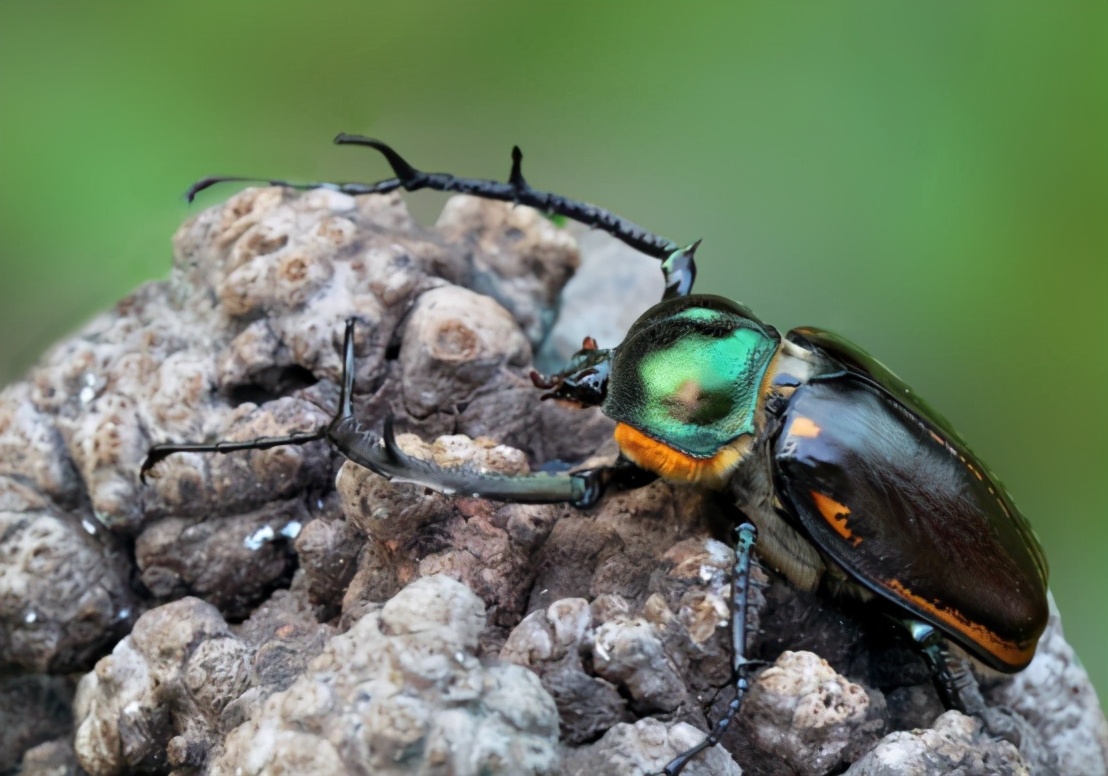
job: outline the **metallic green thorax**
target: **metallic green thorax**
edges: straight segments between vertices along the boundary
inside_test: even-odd
[[[689,455],[708,458],[742,435],[755,433],[755,413],[762,400],[761,385],[781,339],[775,329],[762,324],[743,306],[717,296],[695,295],[663,301],[642,316],[615,352],[607,395],[602,408],[605,414]]]

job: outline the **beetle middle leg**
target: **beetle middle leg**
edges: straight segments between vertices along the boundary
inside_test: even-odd
[[[678,776],[693,758],[701,752],[719,743],[724,733],[741,708],[742,702],[750,686],[748,673],[753,661],[746,659],[746,628],[751,556],[757,534],[755,526],[749,522],[744,522],[736,528],[737,538],[735,552],[736,558],[732,574],[731,617],[732,653],[732,674],[734,678],[735,698],[729,703],[726,711],[702,742],[672,759],[661,772],[666,776]]]

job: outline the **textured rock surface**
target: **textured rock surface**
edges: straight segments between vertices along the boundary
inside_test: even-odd
[[[841,677],[824,661],[812,653],[785,651],[775,664],[761,673],[751,690],[743,721],[758,748],[779,758],[801,776],[816,776],[834,771],[871,747],[884,726],[880,713],[871,709],[871,700],[863,688]]]
[[[981,776],[1024,776],[1033,772],[1011,743],[993,738],[983,733],[980,722],[952,710],[940,716],[929,730],[893,733],[882,740],[879,745],[845,771],[851,776],[930,776],[934,774],[973,774]],[[1089,771],[1080,768],[1073,773],[1085,773]]]
[[[558,723],[556,707],[535,676],[524,669],[506,664],[482,666],[475,653],[484,624],[484,605],[465,586],[445,576],[437,575],[416,580],[379,609],[362,616],[346,633],[330,640],[323,652],[287,690],[274,694],[227,737],[222,753],[211,762],[211,774],[257,774],[273,772],[387,774],[415,773],[532,775],[556,772]]]
[[[667,725],[655,719],[644,718],[634,724],[620,723],[614,726],[598,742],[567,753],[561,771],[564,776],[586,776],[597,773],[642,776],[656,773],[674,757],[699,743],[704,734],[688,724],[680,722]],[[682,773],[688,776],[741,776],[742,770],[726,752],[715,747],[691,763]]]
[[[542,467],[554,471],[611,454],[609,420],[542,401],[526,376],[533,353],[574,350],[585,332],[614,345],[626,324],[656,297],[625,299],[632,313],[605,329],[612,301],[627,297],[624,270],[582,284],[551,337],[560,290],[579,261],[572,234],[524,208],[455,197],[433,230],[415,225],[398,197],[250,189],[193,218],[177,232],[171,281],[147,285],[47,354],[26,380],[0,391],[0,698],[15,697],[26,718],[5,722],[0,768],[23,759],[24,773],[478,773],[650,773],[697,740],[730,700],[728,614],[733,513],[714,497],[660,483],[608,496],[594,509],[498,504],[385,481],[342,460],[321,443],[228,455],[179,454],[162,461],[144,485],[138,467],[151,442],[218,439],[240,440],[318,428],[335,411],[342,320],[356,316],[356,413],[373,430],[391,413],[397,420],[401,446],[417,457],[511,473]],[[976,720],[942,712],[919,655],[862,607],[795,592],[771,570],[754,567],[751,656],[773,663],[757,671],[747,706],[722,743],[689,766],[686,774],[880,773],[1049,773],[1103,775],[1108,733],[1088,681],[1053,620],[1033,665],[1017,678],[985,679],[986,698],[1014,708],[1027,723],[1019,751],[982,730]],[[592,233],[584,238],[608,269],[622,266],[627,249]],[[634,258],[626,271],[659,289],[656,264]],[[84,672],[70,710],[72,674]]]
[[[69,704],[74,690],[66,677],[29,674],[23,674],[0,679],[0,773],[18,766],[22,752],[38,744],[67,733],[72,727],[72,712]]]

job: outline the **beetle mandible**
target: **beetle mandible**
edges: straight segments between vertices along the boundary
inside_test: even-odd
[[[619,346],[602,350],[589,338],[562,371],[549,376],[532,373],[532,381],[550,397],[599,408],[616,423],[615,438],[622,455],[614,465],[565,475],[535,474],[508,477],[439,467],[407,456],[396,443],[390,417],[379,437],[365,431],[353,417],[354,321],[346,322],[340,406],[330,424],[313,431],[241,442],[162,444],[151,447],[140,474],[175,452],[230,452],[325,440],[352,461],[390,479],[413,481],[442,491],[516,502],[567,502],[583,508],[595,504],[607,487],[638,487],[658,477],[726,493],[738,511],[730,616],[735,698],[703,742],[669,762],[663,773],[676,776],[698,752],[716,744],[739,709],[750,682],[744,629],[752,549],[800,589],[815,590],[825,579],[871,600],[901,621],[922,651],[944,706],[974,713],[983,709],[965,689],[971,678],[949,658],[944,639],[950,639],[991,668],[1014,673],[1029,664],[1047,620],[1047,565],[1038,541],[1005,490],[944,419],[879,362],[842,337],[816,328],[795,328],[783,336],[741,304],[718,296],[693,293],[697,242],[683,248],[597,206],[531,188],[521,173],[522,153],[515,147],[507,183],[417,170],[387,144],[365,137],[340,133],[334,142],[371,147],[383,155],[396,176],[374,184],[266,182],[298,189],[328,188],[353,195],[425,188],[523,204],[597,228],[660,262],[665,281],[664,297],[637,320]],[[219,182],[252,180],[223,176],[203,179],[188,190],[187,198]]]

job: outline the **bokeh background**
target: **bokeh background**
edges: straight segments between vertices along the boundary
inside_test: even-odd
[[[336,131],[368,133],[391,141],[420,167],[503,178],[513,142],[527,151],[525,174],[536,185],[603,204],[680,242],[702,236],[700,288],[740,298],[780,328],[811,324],[836,329],[874,352],[946,414],[1005,481],[1044,542],[1067,631],[1104,697],[1108,689],[1108,191],[1108,3],[851,3],[391,2],[57,2],[0,2],[0,385],[18,378],[47,346],[144,281],[167,275],[171,233],[190,212],[180,194],[193,179],[214,172],[310,179],[373,180],[388,172],[370,152],[328,145]],[[415,212],[430,220],[442,201],[429,194],[416,200]],[[220,187],[193,208],[217,202],[234,190]],[[652,299],[620,300],[645,309]]]

